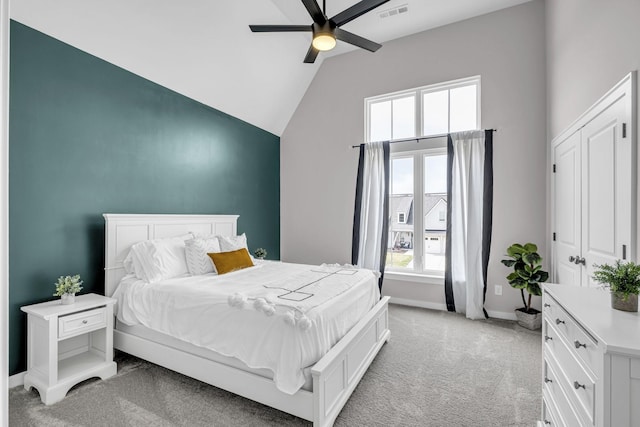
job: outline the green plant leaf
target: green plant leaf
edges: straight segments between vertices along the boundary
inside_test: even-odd
[[[510,260],[506,259],[501,261],[502,263],[503,264],[508,267],[512,267],[516,262],[516,260]]]
[[[542,295],[542,291],[540,286],[538,285],[540,284],[535,283],[531,284],[531,282],[527,288],[527,292],[528,292],[533,295],[537,296],[541,296]]]
[[[532,253],[537,252],[538,249],[536,244],[531,243],[526,243],[524,246],[524,248],[527,252]]]
[[[538,253],[534,252],[530,253],[527,253],[522,256],[523,261],[524,261],[529,264],[533,265],[537,265],[541,263],[542,259]]]
[[[526,252],[523,246],[519,244],[514,244],[507,248],[507,254],[512,257],[517,258],[521,258],[522,254]]]

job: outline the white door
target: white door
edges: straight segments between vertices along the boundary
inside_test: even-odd
[[[622,129],[626,114],[623,100],[619,99],[591,121],[582,130],[582,217],[582,286],[598,286],[592,279],[594,265],[613,264],[617,259],[630,258],[626,252],[630,249],[632,200],[631,149],[630,138],[622,138]]]
[[[554,177],[555,239],[554,281],[558,283],[579,286],[581,285],[581,265],[575,263],[581,256],[581,187],[580,183],[581,177],[580,130],[554,147],[555,171]]]

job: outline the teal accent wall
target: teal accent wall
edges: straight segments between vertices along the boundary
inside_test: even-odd
[[[21,306],[53,299],[54,283],[59,275],[80,274],[85,281],[83,293],[104,291],[104,224],[102,213],[152,213],[239,214],[238,232],[247,232],[250,249],[266,247],[270,258],[279,258],[280,209],[279,204],[279,137],[165,88],[12,20],[10,34],[10,134],[9,255],[10,375],[26,370],[26,315],[19,310]]]

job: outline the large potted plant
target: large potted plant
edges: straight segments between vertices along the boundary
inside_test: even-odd
[[[524,307],[516,309],[515,313],[519,324],[524,327],[533,330],[541,328],[542,317],[541,312],[531,306],[532,302],[532,296],[541,296],[542,294],[540,283],[547,281],[549,276],[548,272],[542,270],[542,257],[537,253],[538,247],[532,243],[527,243],[523,245],[517,243],[510,246],[507,250],[507,255],[510,259],[505,259],[501,261],[505,266],[513,268],[514,271],[507,276],[507,280],[512,287],[520,290]],[[528,299],[525,299],[525,289],[528,294]]]
[[[597,282],[602,284],[611,291],[611,302],[612,308],[623,311],[638,312],[638,294],[640,291],[640,265],[630,262],[623,262],[617,260],[614,267],[608,264],[600,265],[594,265],[595,269],[593,279]]]

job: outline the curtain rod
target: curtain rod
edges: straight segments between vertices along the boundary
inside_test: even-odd
[[[433,139],[446,137],[449,135],[447,134],[440,134],[436,135],[433,135],[415,138],[411,138],[401,139],[389,141],[390,144],[404,142],[409,142],[414,141],[417,143],[423,140]],[[492,132],[496,132],[499,130],[495,129],[485,129]],[[352,145],[352,148],[358,148],[361,146],[359,145]]]

